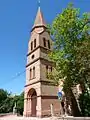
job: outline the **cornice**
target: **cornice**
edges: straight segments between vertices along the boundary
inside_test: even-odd
[[[26,68],[32,64],[39,60],[43,60],[49,63],[55,64],[53,62],[48,60],[44,58],[38,57],[40,58],[38,58],[34,60],[30,63],[26,65]]]
[[[54,84],[54,82],[42,80],[37,80],[36,82],[30,83],[24,86],[27,87],[34,84],[41,83],[41,85],[45,85],[52,86],[58,86]]]
[[[30,55],[39,48],[41,48],[47,50],[49,53],[51,50],[46,48],[39,45],[40,46],[38,46],[32,50],[32,51],[27,54],[28,57]]]

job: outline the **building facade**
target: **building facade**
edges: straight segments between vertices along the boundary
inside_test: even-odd
[[[51,114],[50,105],[53,104],[54,109],[54,113],[58,113],[60,108],[60,104],[57,96],[58,88],[59,87],[55,86],[51,80],[49,80],[47,75],[50,71],[51,73],[53,68],[53,63],[49,60],[48,56],[48,52],[52,50],[52,41],[50,36],[47,30],[47,27],[43,18],[41,11],[39,6],[38,10],[34,24],[31,31],[31,36],[28,45],[27,63],[26,68],[26,80],[24,100],[24,116],[28,117],[31,116],[39,116],[37,117],[50,116]]]

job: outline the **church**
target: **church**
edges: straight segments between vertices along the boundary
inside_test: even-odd
[[[41,117],[50,116],[51,114],[51,110],[50,105],[52,104],[54,109],[54,113],[56,114],[60,113],[60,102],[58,99],[57,92],[58,94],[58,86],[57,86],[50,80],[48,78],[47,74],[51,72],[52,72],[53,68],[53,64],[48,57],[48,53],[52,50],[52,40],[50,36],[50,35],[47,30],[47,26],[43,17],[43,15],[39,6],[38,11],[35,20],[34,24],[31,30],[31,36],[28,45],[27,61],[26,68],[26,81],[24,93],[24,116],[28,117],[33,116]]]

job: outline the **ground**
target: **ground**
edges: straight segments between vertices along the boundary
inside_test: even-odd
[[[31,117],[27,118],[29,117],[18,117],[14,115],[7,115],[9,116],[0,117],[0,120],[52,120],[52,118],[41,118]]]
[[[9,116],[0,117],[0,120],[90,120],[90,117],[76,117],[76,118],[72,116],[64,117],[57,117],[59,118],[55,117],[44,118],[30,117],[18,117],[14,115],[7,115]]]

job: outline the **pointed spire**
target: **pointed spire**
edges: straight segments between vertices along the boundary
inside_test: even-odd
[[[46,28],[46,24],[43,17],[42,13],[40,9],[40,5],[38,9],[38,10],[34,24],[33,28],[41,26],[45,26]]]

